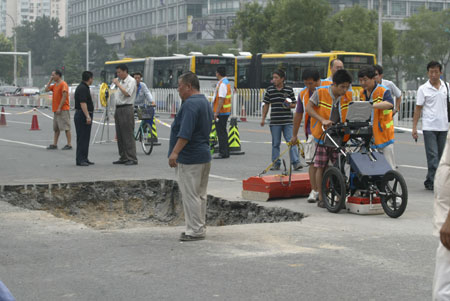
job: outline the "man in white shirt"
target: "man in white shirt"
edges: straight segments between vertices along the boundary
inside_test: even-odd
[[[117,143],[120,157],[118,161],[114,161],[113,164],[137,165],[136,148],[136,143],[134,137],[134,102],[135,100],[137,87],[135,79],[128,74],[128,68],[125,64],[121,64],[116,67],[116,71],[118,78],[113,79],[113,82],[119,90],[116,97],[115,124],[117,139]]]
[[[441,239],[436,253],[436,262],[432,293],[433,293],[432,300],[450,300],[450,182],[450,151],[449,142],[447,138],[447,144],[436,172],[434,210],[433,222],[434,226],[433,234]]]
[[[416,106],[414,113],[412,136],[416,141],[418,139],[417,124],[422,113],[422,127],[427,161],[428,171],[424,184],[426,190],[433,190],[436,170],[443,152],[446,140],[448,128],[447,103],[448,84],[441,80],[440,77],[442,74],[442,66],[439,62],[431,61],[427,66],[427,73],[429,80],[424,84],[420,86],[417,92]]]
[[[393,110],[393,115],[395,115],[400,109],[400,105],[402,98],[402,93],[400,89],[391,81],[387,80],[383,78],[383,70],[382,66],[378,65],[374,65],[376,71],[376,75],[375,80],[376,78],[377,83],[387,87],[390,91],[393,98],[395,97],[395,102]]]

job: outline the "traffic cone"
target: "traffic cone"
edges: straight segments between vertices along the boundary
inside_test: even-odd
[[[238,118],[234,117],[230,119],[230,126],[228,136],[228,141],[229,151],[230,155],[242,155],[246,153],[242,151],[241,150],[241,146],[239,133],[237,123],[237,119]]]
[[[245,107],[246,106],[242,105],[241,114],[240,121],[243,122],[247,122]]]
[[[175,118],[176,112],[175,105],[173,102],[172,107],[171,114],[171,118]]]
[[[40,130],[38,122],[37,114],[36,113],[36,109],[33,109],[34,113],[32,117],[32,121],[30,130]]]
[[[6,120],[5,112],[4,107],[2,107],[0,119],[0,126],[5,126],[7,125]]]

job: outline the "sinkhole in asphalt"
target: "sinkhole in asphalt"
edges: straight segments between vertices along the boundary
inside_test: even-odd
[[[75,221],[96,229],[116,229],[140,226],[175,226],[184,225],[184,216],[181,198],[181,194],[176,181],[163,179],[153,179],[151,180],[112,181],[105,181],[70,183],[21,185],[6,185],[0,187],[0,199],[16,206],[34,210],[45,210],[58,217]],[[291,221],[299,221],[304,217],[303,213],[295,212],[282,208],[272,208],[264,207],[248,201],[228,201],[224,199],[208,195],[207,204],[207,225],[216,226],[256,223],[271,223]]]

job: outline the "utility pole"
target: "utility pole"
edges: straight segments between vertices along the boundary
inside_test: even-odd
[[[89,69],[89,6],[89,0],[86,0],[86,71],[90,70]]]
[[[383,5],[383,1],[381,0],[379,0],[378,15],[378,58],[377,63],[380,65],[382,65],[382,19]]]
[[[168,20],[168,2],[166,2],[165,19],[166,17],[166,51],[168,57],[169,55],[169,37]]]

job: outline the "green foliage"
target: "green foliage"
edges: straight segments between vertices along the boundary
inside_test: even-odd
[[[405,20],[410,29],[405,34],[401,44],[401,50],[405,63],[406,74],[408,79],[415,79],[418,77],[423,77],[426,73],[426,65],[429,61],[434,60],[440,61],[444,66],[448,65],[450,57],[450,10],[441,11],[435,12],[422,8],[418,14],[412,16]]]
[[[320,50],[328,48],[327,33],[326,23],[331,11],[328,1],[322,0],[279,0],[272,3],[278,8],[273,10],[273,15],[271,27],[269,44],[271,49],[276,52],[295,51],[305,52],[312,50]]]
[[[13,79],[13,56],[11,55],[1,55],[0,62],[0,70],[2,70],[2,72],[0,72],[0,82],[3,81],[8,83],[12,83]],[[7,38],[2,34],[0,34],[0,52],[8,52],[13,51],[13,43]]]
[[[274,7],[270,1],[265,8],[256,2],[246,3],[243,9],[237,12],[234,26],[230,29],[229,37],[235,41],[242,40],[244,45],[244,49],[245,49],[253,53],[263,52],[267,52],[269,48],[269,35],[272,22],[272,17],[271,13]]]
[[[84,69],[80,63],[81,59],[81,57],[80,53],[76,48],[72,48],[65,54],[63,62],[64,67],[64,79],[69,85],[75,83],[79,83],[81,80],[81,74],[85,68]]]
[[[56,18],[51,18],[44,15],[43,17],[37,17],[34,22],[25,21],[21,26],[16,27],[17,37],[17,43],[18,51],[32,51],[32,64],[41,66],[51,58],[49,50],[53,43],[59,36],[58,34],[60,30],[59,20]]]
[[[150,57],[167,56],[167,44],[165,36],[152,36],[148,34],[142,39],[136,40],[132,42],[132,46],[128,53],[133,57],[141,58],[146,57]]]
[[[376,53],[377,45],[377,15],[375,11],[366,9],[358,5],[345,9],[335,14],[329,19],[328,28],[328,37],[332,50],[337,50],[363,52]]]

